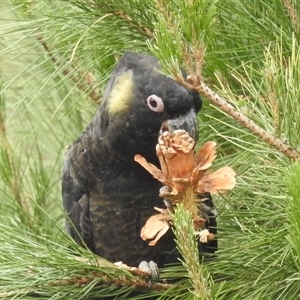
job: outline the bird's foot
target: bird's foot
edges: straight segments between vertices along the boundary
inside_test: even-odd
[[[159,280],[159,269],[157,264],[153,261],[148,261],[150,262],[144,261],[142,261],[139,265],[139,269],[144,272],[149,273],[149,277],[151,277],[150,279],[155,282]]]
[[[146,279],[149,280],[149,286],[151,286],[151,281],[157,282],[159,278],[159,271],[158,266],[155,262],[151,261],[148,262],[144,261],[140,263],[138,268],[134,267],[131,267],[127,265],[122,263],[122,261],[118,261],[120,262],[116,262],[113,264],[119,268],[124,269],[128,271],[132,274]]]
[[[215,207],[210,207],[205,204],[206,203],[200,202],[200,204],[198,206],[199,211],[198,212],[200,217],[205,218],[208,224],[210,222],[210,218],[216,218],[218,216],[217,211],[213,208]]]

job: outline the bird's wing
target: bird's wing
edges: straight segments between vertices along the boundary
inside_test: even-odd
[[[78,186],[71,175],[70,171],[70,167],[67,160],[63,169],[62,183],[62,192],[64,209],[66,213],[66,218],[65,225],[67,231],[76,242],[80,245],[87,247],[93,251],[94,246],[93,241],[90,223],[89,196],[87,192],[83,189]]]

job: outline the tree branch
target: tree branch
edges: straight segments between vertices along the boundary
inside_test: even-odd
[[[96,79],[94,75],[90,72],[86,72],[82,75],[85,79],[86,83],[82,83],[82,79],[80,79],[76,78],[71,70],[66,67],[62,69],[61,70],[62,74],[67,77],[70,77],[71,81],[74,83],[77,88],[87,94],[92,100],[98,104],[100,101],[100,95],[99,88],[94,85],[96,81]],[[48,55],[50,59],[56,67],[61,67],[60,65],[47,44],[44,40],[42,35],[38,35],[37,39],[41,44]],[[91,85],[91,86],[87,88],[87,85]]]
[[[285,143],[280,139],[275,137],[262,128],[257,125],[253,121],[243,114],[235,109],[226,99],[220,96],[211,90],[198,76],[192,75],[188,76],[187,81],[183,78],[181,74],[176,74],[176,77],[179,82],[188,88],[198,91],[201,95],[205,96],[208,100],[227,114],[235,119],[235,120],[248,129],[254,134],[282,153],[286,156],[294,160],[300,159],[300,153],[289,145]]]

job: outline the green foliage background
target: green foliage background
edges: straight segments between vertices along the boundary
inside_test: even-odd
[[[99,263],[91,253],[74,245],[72,252],[67,247],[73,243],[64,232],[60,190],[60,177],[64,148],[76,138],[88,123],[98,104],[90,97],[92,90],[99,99],[115,62],[126,49],[154,54],[161,60],[167,74],[185,64],[184,51],[193,48],[205,49],[202,71],[203,80],[217,93],[227,99],[237,110],[246,115],[274,136],[286,141],[292,148],[300,150],[300,52],[299,48],[300,30],[300,5],[298,0],[193,0],[160,1],[150,0],[87,1],[81,0],[7,0],[0,3],[0,66],[1,70],[0,109],[0,299],[93,299],[110,296],[114,299],[145,298],[176,299],[298,299],[300,292],[300,229],[300,165],[255,136],[206,100],[200,115],[200,143],[210,140],[218,141],[218,158],[213,168],[229,164],[237,173],[237,187],[224,197],[216,196],[215,200],[219,214],[219,250],[217,259],[200,267],[197,274],[185,271],[190,266],[168,267],[162,270],[162,278],[181,278],[180,282],[164,292],[145,288],[144,281],[103,261]],[[197,280],[204,284],[202,297],[194,292]],[[87,81],[87,73],[96,77],[96,84]],[[90,262],[75,260],[73,255],[85,257]],[[130,291],[138,289],[139,293],[129,296]]]

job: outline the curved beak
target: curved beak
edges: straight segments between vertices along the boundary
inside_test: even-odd
[[[178,118],[170,120],[167,121],[166,124],[168,131],[172,133],[176,130],[184,130],[189,133],[189,134],[196,142],[198,139],[198,133],[199,133],[198,129],[198,125],[196,112],[192,109],[186,114]]]

